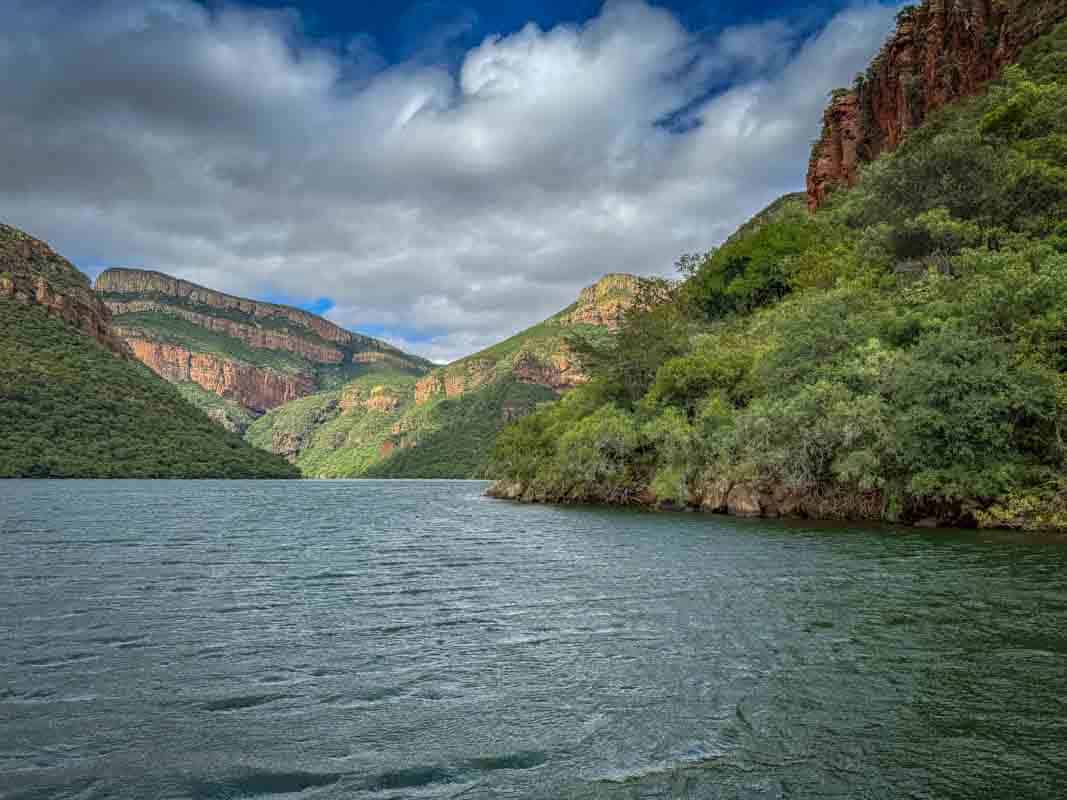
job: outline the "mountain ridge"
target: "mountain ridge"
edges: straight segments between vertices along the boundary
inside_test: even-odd
[[[425,373],[435,366],[426,359],[406,353],[380,340],[349,330],[301,308],[231,295],[154,270],[111,268],[99,274],[94,286],[115,319],[116,329],[143,363],[166,380],[186,386],[194,385],[224,400],[224,406],[191,389],[188,395],[220,421],[240,431],[249,412],[253,416],[369,371]]]
[[[109,309],[91,290],[88,278],[46,243],[8,225],[0,224],[0,404],[5,425],[0,426],[0,477],[295,478],[297,473],[280,458],[254,449],[237,436],[223,430],[137,361],[126,341],[115,333]]]
[[[250,426],[245,436],[256,445],[286,456],[309,477],[484,477],[492,440],[503,426],[585,382],[587,378],[567,340],[572,333],[600,337],[617,328],[627,310],[634,304],[642,278],[614,273],[585,288],[574,303],[544,321],[494,345],[436,369],[422,377],[397,377],[382,381],[371,375],[362,376],[338,390],[318,393],[272,409]]]

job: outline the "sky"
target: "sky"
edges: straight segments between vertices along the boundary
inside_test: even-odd
[[[787,2],[600,0],[353,2],[347,0],[212,2],[190,0],[0,0],[0,219],[47,241],[92,277],[111,265],[156,269],[224,291],[303,307],[442,363],[473,352],[554,314],[605,273],[670,274],[680,254],[707,251],[780,194],[803,189],[806,164],[828,94],[864,68],[890,30],[898,5],[874,0]]]

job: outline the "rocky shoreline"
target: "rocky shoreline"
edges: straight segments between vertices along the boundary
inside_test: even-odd
[[[982,508],[976,503],[948,503],[906,507],[891,521],[886,512],[887,499],[882,492],[853,490],[835,487],[789,487],[768,482],[738,482],[722,480],[708,481],[692,489],[686,503],[660,499],[648,489],[638,492],[619,491],[606,496],[555,496],[535,490],[522,482],[499,480],[487,489],[486,495],[492,498],[531,504],[598,505],[638,508],[653,511],[690,511],[747,518],[784,519],[804,519],[828,521],[891,522],[925,528],[981,528],[978,513]]]

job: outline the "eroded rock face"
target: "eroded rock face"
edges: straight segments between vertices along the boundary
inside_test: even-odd
[[[1067,17],[1067,0],[927,0],[920,6],[902,13],[896,30],[853,90],[837,92],[826,110],[822,135],[813,148],[807,179],[808,207],[818,209],[835,186],[854,186],[862,165],[897,147],[909,131],[921,125],[929,114],[950,103],[977,93],[1005,67],[1018,59],[1023,48]]]
[[[369,392],[357,385],[350,385],[345,388],[340,401],[340,408],[343,414],[356,409],[360,409],[382,413],[392,413],[398,410],[402,401],[401,397],[383,386],[373,387]]]
[[[80,330],[119,356],[130,357],[131,353],[125,342],[112,331],[111,313],[92,291],[87,278],[68,261],[53,251],[49,245],[7,225],[0,224],[0,297],[28,305],[38,305],[54,316]]]
[[[519,354],[512,369],[515,375],[521,382],[545,386],[556,391],[562,391],[574,388],[588,381],[588,377],[581,369],[570,350],[563,345],[560,350],[546,359],[529,352]]]
[[[246,299],[226,294],[155,271],[117,268],[106,270],[97,278],[95,287],[98,292],[125,295],[151,295],[172,298],[225,311],[229,310],[257,318],[286,320],[310,330],[323,339],[343,345],[350,345],[363,338],[329,322],[319,316],[290,307]]]
[[[495,363],[487,359],[469,359],[453,366],[447,367],[430,374],[416,383],[415,394],[416,405],[422,405],[441,395],[452,398],[474,390],[489,383],[496,374]]]
[[[255,348],[292,352],[310,361],[327,364],[341,364],[346,356],[339,348],[317,343],[301,336],[290,335],[284,332],[255,326],[220,317],[203,314],[184,308],[148,300],[136,300],[124,301],[106,300],[106,304],[114,317],[132,313],[157,312],[176,316],[208,330],[235,338]]]
[[[185,343],[180,336],[158,335],[151,324],[130,323],[123,332],[149,367],[170,381],[187,380],[193,364],[200,365],[198,382],[205,388],[237,402],[251,411],[262,411],[316,391],[314,376],[317,372],[313,365],[386,365],[402,371],[422,371],[428,362],[408,355],[383,342],[345,330],[316,315],[295,308],[232,296],[154,271],[112,268],[99,275],[95,286],[120,324],[131,313],[174,317],[221,336],[229,337],[257,350],[284,351],[310,363],[297,374],[256,367],[235,358],[227,358],[211,353],[200,353],[194,337]],[[175,342],[165,347],[150,346],[156,342]],[[389,401],[377,398],[374,402],[383,407]],[[177,368],[169,357],[174,352],[176,360]]]
[[[568,322],[572,324],[585,324],[601,326],[613,330],[617,330],[626,311],[633,306],[641,288],[640,279],[630,274],[613,273],[605,276],[595,284],[582,290],[575,308],[568,317]]]
[[[593,285],[583,289],[575,306],[551,319],[549,323],[559,327],[559,342],[546,347],[543,339],[523,346],[497,361],[487,357],[475,356],[437,370],[418,381],[415,392],[416,405],[423,405],[438,397],[457,397],[486,385],[500,377],[511,375],[523,383],[544,386],[558,392],[566,391],[587,382],[588,378],[581,369],[577,359],[564,340],[564,335],[572,325],[593,325],[617,331],[627,310],[637,302],[642,288],[642,279],[626,274],[609,274]]]
[[[124,335],[135,356],[161,377],[171,382],[192,381],[207,390],[255,411],[262,412],[307,395],[314,391],[314,382],[310,376],[299,374],[289,374],[225,359],[207,353],[194,353],[180,346],[137,338],[136,333],[118,328],[117,332]]]

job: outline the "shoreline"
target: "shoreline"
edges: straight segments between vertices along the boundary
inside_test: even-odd
[[[593,506],[637,509],[652,512],[688,512],[748,519],[790,520],[835,523],[847,522],[890,525],[932,530],[942,529],[995,531],[1051,535],[1067,535],[1067,530],[1032,528],[1004,525],[983,525],[978,515],[982,508],[978,503],[934,503],[906,508],[896,519],[887,518],[883,493],[815,487],[801,489],[760,482],[739,482],[717,481],[702,486],[691,492],[687,503],[659,499],[648,489],[638,493],[626,492],[610,497],[585,496],[561,497],[536,492],[520,481],[497,480],[485,491],[487,497],[530,505]]]

